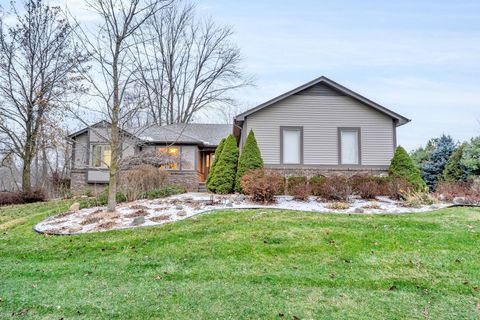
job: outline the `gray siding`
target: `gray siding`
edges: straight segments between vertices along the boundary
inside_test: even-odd
[[[85,133],[81,135],[80,135],[75,138],[75,142],[73,146],[73,152],[74,156],[73,163],[73,168],[77,169],[81,169],[86,167],[88,162],[88,154],[87,150],[88,146],[88,135],[89,134]]]
[[[266,165],[280,165],[280,126],[303,126],[304,136],[304,165],[319,165],[334,166],[338,165],[338,127],[361,127],[361,158],[363,166],[388,166],[394,150],[394,126],[392,126],[392,118],[347,96],[336,95],[308,94],[296,94],[247,116],[243,129],[247,132],[253,129]]]

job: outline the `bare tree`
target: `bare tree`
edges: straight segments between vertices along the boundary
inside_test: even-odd
[[[31,172],[32,162],[36,154],[41,127],[48,117],[52,119],[60,112],[69,95],[73,92],[81,89],[77,71],[85,65],[87,58],[74,42],[73,28],[64,17],[59,7],[52,7],[47,5],[44,0],[30,0],[25,2],[22,10],[18,10],[14,1],[9,12],[2,12],[3,16],[0,22],[0,126],[1,148],[19,157],[22,161],[22,190],[28,190],[31,186]],[[14,25],[7,25],[5,15],[14,16],[16,21]]]
[[[94,73],[85,74],[85,78],[93,89],[94,94],[101,102],[110,122],[109,138],[111,154],[111,159],[109,165],[109,189],[107,211],[114,211],[116,206],[117,174],[121,157],[121,139],[120,135],[122,124],[130,121],[139,110],[139,105],[135,103],[130,103],[134,84],[137,63],[135,63],[136,57],[132,53],[132,47],[136,45],[134,36],[146,22],[160,10],[171,3],[166,0],[157,0],[149,2],[140,0],[92,0],[87,2],[89,7],[100,17],[101,23],[94,33],[83,31],[82,42],[90,53],[94,61],[93,68]]]
[[[204,108],[232,104],[233,100],[231,95],[235,90],[250,84],[251,80],[246,78],[240,69],[241,58],[239,49],[231,42],[232,31],[230,27],[217,25],[210,19],[204,20],[196,19],[193,5],[185,5],[180,1],[173,6],[158,12],[136,36],[138,44],[135,48],[137,55],[143,57],[139,62],[137,76],[143,92],[143,99],[148,107],[146,119],[152,119],[152,122],[159,125],[175,123],[189,123],[197,113]]]

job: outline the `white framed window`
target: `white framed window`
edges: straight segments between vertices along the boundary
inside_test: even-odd
[[[340,164],[345,165],[357,165],[361,164],[361,149],[360,132],[360,128],[339,128],[339,160]]]
[[[303,161],[303,127],[281,127],[280,129],[281,138],[281,164],[301,164]]]
[[[90,166],[97,168],[106,168],[110,166],[111,162],[111,150],[110,145],[106,144],[93,144],[91,145],[90,154]]]

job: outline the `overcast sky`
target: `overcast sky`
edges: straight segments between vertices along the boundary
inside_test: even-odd
[[[450,134],[459,141],[480,134],[480,0],[466,1],[313,1],[204,0],[199,2],[199,9],[206,15],[211,15],[217,21],[231,25],[235,31],[235,40],[244,55],[246,71],[256,75],[256,87],[250,89],[239,97],[246,105],[253,106],[317,77],[323,75],[411,119],[411,123],[399,128],[398,142],[409,149],[425,144],[428,138],[446,133]]]
[[[422,145],[430,138],[447,132],[457,140],[464,140],[480,133],[480,1],[445,1],[441,0],[385,1],[264,0],[198,0],[198,15],[211,16],[215,21],[232,26],[235,32],[234,39],[243,54],[245,71],[255,76],[256,86],[243,91],[237,97],[245,108],[254,106],[317,77],[323,75],[413,120],[398,129],[398,142],[409,149]],[[81,0],[56,0],[68,4],[73,13],[81,16],[81,20],[93,19],[92,14],[81,10],[85,3]]]

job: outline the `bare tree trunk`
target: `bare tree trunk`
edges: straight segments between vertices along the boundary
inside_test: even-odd
[[[109,165],[109,187],[107,211],[111,212],[115,211],[116,205],[117,176],[117,169],[119,145],[119,130],[118,125],[120,104],[119,93],[119,87],[118,62],[118,49],[119,45],[117,42],[116,46],[117,48],[113,60],[113,104],[111,112],[112,115],[111,120],[111,162]]]

